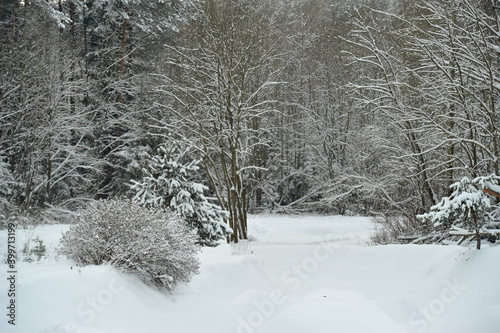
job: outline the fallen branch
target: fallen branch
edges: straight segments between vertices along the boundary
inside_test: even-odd
[[[500,198],[500,193],[497,192],[489,189],[484,188],[486,189],[481,190],[484,192],[489,194]]]

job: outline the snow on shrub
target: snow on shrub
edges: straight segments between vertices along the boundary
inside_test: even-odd
[[[180,218],[169,210],[147,208],[126,199],[109,199],[93,202],[82,211],[79,223],[71,227],[69,231],[64,234],[61,241],[61,252],[82,266],[108,263],[126,272],[132,273],[140,277],[146,283],[172,290],[177,283],[188,282],[193,275],[198,273],[199,263],[197,252],[199,248],[196,244],[196,236],[192,234]]]
[[[134,201],[148,207],[168,207],[185,219],[189,225],[199,235],[199,244],[207,246],[214,246],[218,244],[218,240],[222,239],[233,232],[223,220],[228,217],[228,213],[215,203],[211,202],[204,194],[209,188],[192,180],[194,175],[199,168],[200,160],[193,160],[189,158],[189,149],[182,149],[175,143],[159,146],[156,153],[147,157],[147,167],[143,168],[144,177],[139,181],[132,180],[131,189],[135,192]]]

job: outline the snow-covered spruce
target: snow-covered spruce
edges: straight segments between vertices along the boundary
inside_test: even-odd
[[[493,175],[489,177],[478,177],[472,180],[467,177],[462,178],[462,180],[451,185],[452,193],[449,197],[443,197],[439,203],[431,207],[430,212],[416,217],[422,220],[429,220],[433,223],[435,228],[442,229],[448,229],[454,226],[465,229],[468,232],[476,234],[477,244],[477,249],[480,249],[482,229],[487,227],[489,223],[493,222],[493,215],[495,208],[491,203],[489,198],[483,193],[482,188],[491,182],[498,180],[497,176]]]
[[[143,170],[144,177],[139,181],[132,180],[131,189],[136,193],[132,200],[148,207],[168,207],[185,219],[189,225],[199,235],[199,244],[207,246],[213,246],[217,245],[218,240],[222,239],[232,232],[224,221],[228,214],[218,205],[210,201],[204,194],[209,188],[192,180],[194,175],[199,169],[200,160],[192,160],[189,156],[189,148],[182,149],[174,142],[158,147],[156,154],[149,155],[147,159],[147,165]]]
[[[79,223],[71,227],[69,231],[64,234],[61,240],[61,253],[76,261],[79,266],[94,265],[108,263],[124,271],[139,276],[145,283],[153,284],[159,288],[173,289],[176,284],[183,282],[188,282],[193,275],[198,273],[199,263],[197,252],[199,248],[196,242],[196,237],[192,234],[179,217],[168,209],[156,209],[144,207],[127,199],[110,199],[93,202],[82,211]]]

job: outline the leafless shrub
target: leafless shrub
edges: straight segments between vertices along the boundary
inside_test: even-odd
[[[112,199],[97,201],[91,204],[81,212],[80,222],[72,226],[68,232],[64,234],[61,241],[62,247],[61,252],[82,266],[108,263],[126,272],[132,273],[140,277],[145,282],[171,291],[178,282],[188,282],[193,275],[198,273],[199,263],[197,256],[196,236],[188,230],[184,222],[175,214],[169,210],[145,208],[129,200]]]

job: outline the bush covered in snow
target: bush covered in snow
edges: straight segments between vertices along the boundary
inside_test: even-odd
[[[9,199],[12,193],[12,184],[13,178],[10,171],[8,164],[4,162],[4,157],[0,154],[0,209],[5,212],[9,203]],[[1,219],[1,213],[0,216]]]
[[[71,227],[69,231],[63,235],[61,242],[61,253],[76,261],[81,266],[108,263],[124,271],[138,275],[144,282],[171,290],[178,282],[188,282],[192,276],[198,272],[199,264],[197,253],[196,237],[189,230],[178,216],[169,210],[147,208],[129,200],[109,199],[92,203],[81,212],[79,223]]]
[[[406,242],[409,240],[420,240],[424,234],[425,235],[433,231],[431,226],[428,222],[423,223],[414,216],[408,216],[400,214],[379,214],[371,218],[375,226],[375,230],[371,236],[371,241],[375,244],[386,244]]]
[[[146,162],[147,166],[143,169],[144,177],[138,181],[132,180],[131,189],[135,192],[134,201],[148,207],[160,207],[169,208],[184,218],[192,229],[198,234],[200,244],[208,246],[216,246],[218,240],[222,239],[232,232],[224,221],[228,214],[220,206],[210,201],[204,194],[209,188],[192,180],[199,166],[200,161],[191,159],[189,155],[189,149],[182,149],[175,143],[159,146],[156,153],[148,156]]]

